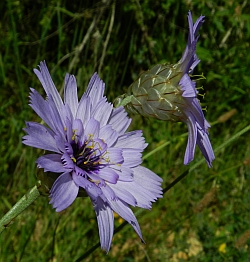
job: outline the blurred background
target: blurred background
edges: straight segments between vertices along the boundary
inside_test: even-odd
[[[250,40],[250,5],[248,1],[220,1],[128,0],[79,1],[59,0],[17,1],[7,0],[0,3],[1,16],[0,21],[0,186],[0,216],[4,215],[37,181],[35,160],[41,155],[41,151],[22,145],[21,141],[24,134],[25,121],[41,121],[28,105],[29,86],[42,93],[42,86],[33,72],[41,60],[45,60],[57,88],[62,91],[64,77],[67,72],[75,75],[77,79],[79,97],[83,94],[91,76],[96,70],[106,84],[106,95],[110,101],[123,94],[140,73],[158,63],[177,63],[181,57],[186,45],[188,32],[187,13],[191,10],[194,21],[202,14],[206,16],[205,22],[201,29],[197,52],[201,62],[195,70],[194,74],[204,74],[207,79],[198,81],[198,86],[203,87],[200,98],[206,118],[212,126],[210,130],[210,138],[214,149],[245,127],[250,124],[250,76],[249,72],[250,58],[249,46]],[[154,204],[151,211],[143,211],[138,217],[146,244],[142,244],[129,225],[114,236],[112,246],[108,256],[99,248],[87,257],[86,261],[250,261],[250,136],[248,132],[217,153],[213,168],[209,169],[205,162],[165,194],[163,199]],[[48,203],[48,198],[40,197],[0,235],[0,261],[75,261],[99,241],[98,230],[95,214],[88,198],[79,198],[66,210],[57,214]],[[145,155],[164,144],[170,142],[158,152],[147,157],[143,164],[163,178],[165,187],[191,166],[204,157],[197,149],[195,158],[189,167],[182,165],[187,141],[185,134],[188,128],[182,123],[161,122],[153,119],[145,119],[139,116],[130,116],[134,118],[130,129],[142,129],[148,145]],[[115,221],[116,227],[123,222],[118,216]]]

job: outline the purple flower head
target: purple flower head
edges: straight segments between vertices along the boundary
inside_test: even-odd
[[[184,164],[187,164],[194,159],[195,144],[197,143],[205,158],[209,167],[213,166],[212,165],[212,161],[216,158],[215,157],[208,135],[208,129],[210,126],[205,118],[197,96],[198,92],[195,88],[196,84],[195,81],[192,81],[189,76],[200,61],[196,54],[196,45],[199,37],[198,32],[200,28],[204,22],[204,16],[200,16],[194,24],[193,23],[191,12],[189,11],[188,15],[189,31],[188,42],[185,50],[181,59],[178,63],[177,70],[182,72],[181,78],[179,82],[179,86],[182,92],[182,96],[185,103],[180,106],[184,114],[184,117],[182,121],[186,123],[188,127],[188,143],[185,154],[184,160]]]
[[[205,118],[197,96],[198,92],[195,87],[197,83],[188,76],[193,72],[195,67],[200,61],[196,54],[196,46],[198,39],[198,32],[204,21],[204,16],[200,16],[194,24],[193,23],[191,12],[188,15],[189,31],[188,42],[182,57],[178,63],[173,65],[159,64],[147,71],[142,73],[134,83],[129,88],[128,93],[122,96],[117,99],[118,104],[124,104],[129,112],[141,114],[143,116],[156,118],[160,120],[182,122],[186,123],[188,127],[188,142],[184,159],[184,164],[188,164],[193,160],[196,145],[197,143],[204,156],[210,168],[215,157],[208,135],[208,129],[210,126]]]
[[[42,119],[46,125],[27,121],[25,131],[28,134],[23,137],[23,143],[27,145],[45,150],[49,152],[37,159],[38,168],[43,168],[45,172],[52,172],[57,174],[56,178],[50,191],[50,202],[58,213],[72,204],[81,190],[85,191],[92,201],[97,217],[101,247],[108,252],[110,248],[114,229],[114,211],[131,225],[142,240],[142,234],[136,218],[128,205],[150,209],[152,204],[158,198],[162,197],[161,178],[145,167],[140,166],[142,161],[141,157],[146,144],[141,131],[126,132],[131,121],[122,107],[114,108],[112,104],[108,103],[104,93],[105,86],[96,73],[92,77],[86,91],[78,102],[76,78],[68,73],[65,78],[64,93],[64,101],[60,96],[51,78],[45,62],[40,62],[40,70],[34,69],[35,73],[40,81],[47,95],[46,100],[35,90],[31,88],[30,97],[30,105],[33,109]]]

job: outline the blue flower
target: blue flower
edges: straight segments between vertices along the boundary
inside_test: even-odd
[[[210,128],[209,124],[205,118],[197,96],[198,92],[195,88],[196,82],[191,80],[189,74],[192,74],[194,69],[200,61],[196,54],[196,46],[199,37],[198,32],[200,28],[204,22],[204,16],[200,16],[194,24],[193,23],[191,12],[189,11],[188,15],[189,31],[188,42],[182,57],[176,66],[176,71],[181,72],[181,78],[178,85],[182,93],[182,96],[184,103],[179,105],[179,107],[183,114],[181,120],[187,124],[188,128],[188,142],[185,154],[184,160],[184,164],[188,164],[192,161],[194,157],[195,147],[196,143],[197,143],[205,158],[209,167],[212,167],[212,162],[215,158],[214,154],[208,135],[208,128]]]
[[[114,211],[118,214],[132,226],[142,240],[142,234],[137,220],[129,206],[135,206],[150,209],[153,202],[162,197],[161,178],[148,169],[140,165],[142,161],[141,156],[146,144],[141,131],[126,132],[131,121],[122,107],[114,108],[112,104],[108,103],[104,93],[105,86],[96,73],[92,76],[87,89],[78,102],[76,78],[72,75],[66,74],[64,89],[64,101],[60,96],[51,78],[45,62],[40,62],[40,70],[34,69],[35,73],[40,81],[47,95],[46,100],[35,90],[31,88],[30,99],[30,105],[43,121],[45,125],[28,121],[24,130],[28,134],[23,137],[23,143],[29,146],[46,150],[46,154],[37,159],[37,166],[47,172],[57,173],[56,178],[50,191],[50,202],[58,213],[72,204],[78,195],[80,190],[84,190],[92,201],[97,217],[101,247],[108,252],[110,248],[114,229]]]
[[[196,46],[198,39],[198,32],[204,21],[204,16],[200,16],[194,24],[193,23],[191,12],[188,15],[189,31],[188,42],[182,57],[180,61],[176,64],[171,65],[163,64],[159,64],[147,71],[142,73],[134,83],[129,88],[128,93],[116,99],[118,104],[124,104],[126,109],[131,112],[140,114],[147,117],[153,117],[160,120],[167,121],[184,122],[188,127],[188,143],[186,149],[184,160],[184,164],[188,164],[193,160],[196,145],[197,143],[204,156],[210,168],[215,157],[209,138],[208,133],[209,124],[205,118],[197,96],[198,92],[195,87],[196,85],[195,81],[190,78],[189,74],[191,74],[196,66],[200,61],[196,54]]]

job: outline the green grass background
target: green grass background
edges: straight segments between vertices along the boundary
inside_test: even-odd
[[[19,1],[5,0],[0,3],[1,16],[0,21],[0,210],[0,216],[4,215],[36,182],[37,167],[34,162],[43,152],[22,145],[21,140],[25,121],[41,121],[28,105],[29,86],[43,93],[41,85],[32,71],[42,59],[46,61],[56,85],[61,91],[66,71],[76,75],[80,96],[84,91],[91,76],[96,70],[106,84],[106,95],[110,101],[124,93],[139,73],[158,63],[175,63],[179,60],[186,45],[188,29],[187,12],[191,10],[195,20],[202,14],[206,16],[206,21],[200,31],[200,36],[197,53],[201,61],[194,74],[204,73],[206,80],[199,81],[198,85],[204,87],[205,98],[201,100],[207,120],[213,125],[210,131],[210,139],[215,149],[250,123],[250,76],[249,72],[250,58],[249,46],[250,40],[250,6],[248,1],[214,1],[135,0],[71,1],[67,0]],[[124,228],[114,236],[112,247],[107,256],[99,247],[83,261],[250,261],[250,137],[248,132],[217,153],[211,169],[204,162],[170,190],[153,207],[151,211],[142,211],[138,217],[146,244],[142,244],[130,226]],[[0,261],[75,261],[100,240],[94,211],[88,198],[79,198],[66,210],[58,214],[51,208],[46,197],[40,197],[9,226],[0,236]],[[189,168],[182,164],[187,141],[187,137],[181,135],[187,132],[187,127],[181,123],[162,122],[152,119],[145,119],[134,115],[131,129],[143,129],[145,138],[149,145],[145,151],[145,155],[168,141],[167,146],[145,159],[143,165],[151,169],[164,179],[164,187]],[[237,113],[224,122],[217,121],[219,117],[235,108]],[[204,157],[196,150],[195,159],[190,167]],[[121,221],[118,217],[115,222],[116,226],[120,226]]]

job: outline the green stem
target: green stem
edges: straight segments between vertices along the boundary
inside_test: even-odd
[[[11,222],[21,213],[32,203],[37,199],[40,194],[38,188],[38,186],[36,185],[25,194],[9,211],[4,215],[0,221],[0,233],[7,227],[8,227]]]
[[[124,98],[125,95],[124,95],[117,97],[114,101],[114,105],[116,108],[121,106],[125,106],[124,107],[131,102],[132,95],[128,96]]]
[[[234,140],[239,137],[245,133],[250,130],[250,125],[249,125],[243,129],[228,139],[227,141],[223,143],[214,150],[214,152],[216,152],[225,147],[229,144]]]
[[[168,141],[162,144],[156,148],[152,150],[141,158],[144,160],[154,154],[158,151],[170,144],[172,144],[170,143],[182,137],[184,137],[188,135],[188,133],[185,133],[175,138],[171,141]]]
[[[226,141],[216,148],[215,148],[214,152],[216,153],[218,152],[225,147],[229,145],[232,141],[236,139],[245,133],[250,130],[250,125],[249,125],[231,137]],[[189,170],[189,172],[191,172],[197,168],[201,163],[205,161],[205,158],[202,158],[202,159],[194,164]]]

